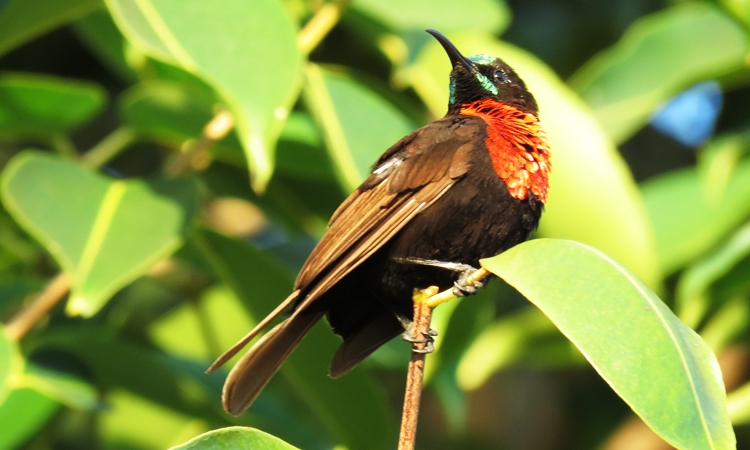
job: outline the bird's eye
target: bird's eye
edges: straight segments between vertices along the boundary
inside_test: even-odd
[[[506,74],[504,70],[500,69],[494,73],[494,78],[498,81],[504,84],[510,82],[508,75]]]

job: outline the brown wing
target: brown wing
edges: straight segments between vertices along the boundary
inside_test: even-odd
[[[442,196],[468,170],[470,154],[477,144],[483,144],[484,123],[479,118],[453,117],[434,122],[406,137],[387,151],[377,164],[372,174],[336,211],[323,238],[313,251],[300,272],[295,285],[303,293],[304,298],[296,309],[295,315],[306,308],[309,304],[333,286],[385,244],[414,217]]]

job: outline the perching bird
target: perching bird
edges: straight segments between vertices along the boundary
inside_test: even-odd
[[[550,156],[547,141],[539,121],[536,101],[517,74],[500,59],[484,55],[462,56],[449,40],[435,30],[426,30],[440,42],[451,60],[450,99],[446,116],[423,127],[400,140],[380,157],[368,178],[336,209],[326,232],[301,269],[291,295],[207,370],[212,372],[225,363],[283,311],[291,311],[290,316],[265,334],[235,365],[224,384],[223,408],[237,416],[248,408],[287,357],[316,322],[325,316],[335,332],[344,339],[330,365],[330,376],[341,377],[388,340],[405,332],[412,316],[412,290],[436,285],[442,290],[454,286],[457,293],[470,294],[475,288],[462,282],[482,258],[494,256],[527,239],[537,225],[547,196]]]

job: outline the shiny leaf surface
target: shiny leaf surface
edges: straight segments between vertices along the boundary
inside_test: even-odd
[[[630,271],[601,251],[573,241],[538,239],[521,244],[498,256],[482,261],[483,266],[502,278],[543,311],[578,348],[602,377],[654,431],[671,444],[681,449],[734,449],[737,443],[728,417],[724,387],[716,358],[706,343],[694,332],[682,323],[656,295]]]
[[[255,0],[251,2],[236,2],[229,0],[214,2],[167,0],[107,0],[106,3],[117,24],[129,40],[151,56],[176,65],[204,79],[220,93],[235,117],[236,124],[253,176],[253,186],[258,190],[263,190],[271,176],[274,165],[273,149],[284,121],[297,95],[301,72],[301,56],[296,43],[295,27],[280,3],[274,0]]]
[[[68,313],[90,316],[97,312],[115,292],[142,274],[152,265],[178,248],[197,211],[200,195],[199,186],[191,179],[162,180],[153,182],[112,180],[45,154],[30,151],[18,155],[4,170],[2,180],[2,198],[6,207],[23,227],[45,246],[72,280],[72,292],[67,308]]]

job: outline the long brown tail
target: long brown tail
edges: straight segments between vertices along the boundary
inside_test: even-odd
[[[251,349],[239,360],[230,372],[224,385],[222,399],[224,408],[228,413],[239,416],[250,406],[283,362],[297,346],[301,340],[311,328],[323,315],[322,312],[312,314],[295,314],[272,329],[253,345]]]

